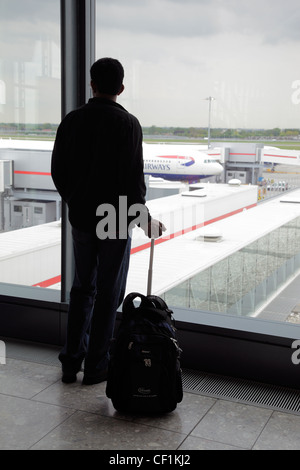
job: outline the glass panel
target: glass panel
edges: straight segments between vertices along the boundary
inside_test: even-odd
[[[300,217],[298,217],[233,254],[175,287],[164,293],[165,300],[172,305],[223,313],[229,313],[234,315],[251,316],[256,315],[256,311],[275,294],[279,288],[293,278],[298,271],[300,266],[299,237],[300,229],[299,225]]]
[[[229,274],[228,281],[227,279],[229,296],[227,306],[227,312],[233,314],[240,315],[240,300],[242,296],[243,274],[243,254],[240,250],[228,258]]]
[[[211,269],[206,269],[198,274],[190,280],[191,288],[192,296],[191,294],[191,299],[189,307],[194,309],[198,309],[206,311],[206,310],[210,310],[210,297],[211,275]]]
[[[0,177],[0,283],[16,284],[60,289],[61,230],[60,225],[60,200],[53,184],[50,171],[51,155],[55,134],[61,115],[60,28],[60,0],[46,0],[39,2],[32,0],[3,0],[0,4]]]

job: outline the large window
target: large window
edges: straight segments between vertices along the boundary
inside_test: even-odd
[[[1,0],[0,5],[0,313],[1,337],[11,337],[62,345],[65,338],[69,288],[72,282],[72,245],[66,207],[57,195],[50,176],[50,158],[55,132],[63,114],[84,103],[89,95],[89,68],[94,58],[94,22],[96,18],[96,57],[109,56],[118,58],[125,66],[125,91],[119,98],[120,103],[139,118],[144,130],[144,143],[160,141],[202,145],[213,149],[216,141],[229,142],[239,151],[241,142],[250,141],[252,154],[266,144],[290,151],[299,150],[300,69],[298,54],[300,44],[298,3],[294,0],[285,2],[164,0],[46,0]],[[298,373],[291,361],[291,343],[299,335],[296,324],[257,320],[257,309],[299,269],[299,230],[300,204],[282,206],[275,215],[266,215],[226,248],[226,243],[206,243],[201,233],[194,241],[193,234],[202,225],[196,220],[189,226],[189,216],[194,214],[192,204],[164,203],[158,198],[166,193],[164,188],[149,184],[154,175],[148,177],[148,204],[160,213],[166,206],[172,235],[157,246],[154,263],[154,291],[165,296],[175,312],[184,352],[184,367],[202,369],[299,387]],[[134,240],[130,267],[130,288],[146,290],[149,239],[143,242]],[[259,176],[260,167],[244,168],[233,151],[232,162],[217,182],[222,184],[228,178],[239,178],[246,193],[252,198],[254,187],[246,186]],[[258,201],[283,189],[299,187],[299,173],[266,173],[270,180],[258,193]],[[195,213],[207,218],[213,233],[214,221],[228,216],[229,225],[234,224],[236,210],[227,204],[227,196],[219,199],[217,209],[222,208],[223,214],[209,215],[207,206],[196,209]],[[194,157],[176,163],[186,174]],[[168,268],[168,276],[162,275],[166,287],[162,290],[158,284],[162,266]],[[152,165],[171,165],[172,158],[159,159]],[[182,184],[170,183],[169,190],[178,192]],[[248,202],[245,217],[258,202]],[[209,154],[205,163],[211,163],[215,156]],[[198,259],[206,262],[199,270]],[[181,237],[183,222],[187,233]],[[205,199],[205,190],[199,196]],[[187,252],[184,239],[188,240]]]
[[[61,246],[60,201],[52,181],[50,171],[51,152],[57,126],[61,117],[61,69],[60,32],[60,0],[35,1],[1,0],[0,6],[0,175],[0,283],[53,288],[59,289],[61,268]]]
[[[229,147],[244,145],[260,146],[299,151],[300,69],[298,58],[300,46],[300,38],[298,26],[299,10],[297,1],[280,2],[216,1],[203,2],[171,0],[141,2],[129,0],[115,1],[97,0],[97,57],[110,56],[118,58],[125,67],[125,90],[119,99],[120,103],[139,118],[144,130],[144,142],[163,141],[167,143],[181,142],[187,145],[198,144],[221,142]],[[216,262],[208,268],[202,269],[182,281],[184,266],[178,274],[178,284],[165,291],[158,289],[172,306],[259,318],[258,311],[279,289],[299,272],[299,216],[278,228],[265,230],[268,234],[260,236],[253,242]],[[299,167],[279,167],[278,171],[270,173],[267,168],[246,169],[239,163],[227,176],[238,178],[245,184],[251,182],[252,171],[258,171],[256,182],[263,181],[264,186],[259,188],[258,200],[279,194],[283,187],[299,188],[299,179],[294,177]],[[183,242],[169,256],[170,272],[175,269],[174,257],[179,257],[185,246]],[[137,263],[133,262],[130,270],[136,269]],[[230,206],[223,213],[230,213]],[[199,250],[194,255],[201,257]],[[285,319],[276,317],[276,321]]]

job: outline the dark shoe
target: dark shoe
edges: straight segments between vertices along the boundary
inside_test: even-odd
[[[105,371],[100,372],[95,375],[91,375],[85,374],[84,375],[82,382],[83,385],[92,385],[100,383],[107,380],[107,370],[103,370]]]
[[[68,384],[76,382],[77,378],[77,376],[74,372],[73,374],[67,373],[63,373],[62,378],[62,382]]]

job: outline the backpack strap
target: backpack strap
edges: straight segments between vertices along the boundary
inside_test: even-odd
[[[140,294],[136,292],[132,292],[126,296],[123,302],[122,310],[124,314],[132,314],[136,312],[141,306],[143,303],[144,305],[146,301],[146,297],[142,294]],[[135,305],[133,301],[137,299],[140,299],[140,305],[138,306]]]
[[[171,317],[171,316],[173,312],[167,305],[165,301],[160,297],[153,295],[148,295],[147,298],[156,306],[154,307],[160,308],[163,310]]]
[[[126,296],[123,302],[122,310],[125,317],[139,314],[142,312],[146,312],[153,313],[153,315],[158,315],[164,320],[169,321],[171,320],[172,310],[170,310],[164,300],[157,296],[151,295],[146,296],[142,294],[136,292],[132,292]],[[133,301],[139,298],[141,300],[140,305],[136,306]]]

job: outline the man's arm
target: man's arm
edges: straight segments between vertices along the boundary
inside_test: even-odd
[[[52,154],[51,165],[51,173],[53,181],[60,195],[64,201],[68,202],[71,196],[77,181],[76,174],[76,153],[81,151],[79,150],[80,143],[76,141],[78,134],[75,127],[76,123],[74,118],[75,116],[74,112],[71,112],[63,119],[58,128]]]

